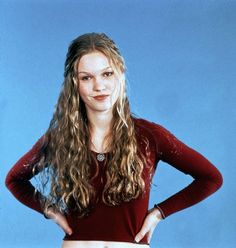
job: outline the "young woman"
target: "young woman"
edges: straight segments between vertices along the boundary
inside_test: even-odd
[[[126,95],[125,74],[125,66],[124,61],[115,43],[104,34],[96,33],[89,33],[76,38],[69,47],[65,64],[64,81],[57,105],[48,129],[45,133],[25,155],[15,164],[6,177],[6,185],[18,200],[29,207],[43,214],[47,218],[54,220],[64,231],[65,235],[62,248],[88,248],[92,247],[125,248],[133,248],[148,247],[154,230],[159,221],[178,211],[196,204],[217,190],[222,185],[222,177],[219,171],[203,156],[179,140],[162,126],[133,116],[130,111],[129,102]],[[148,209],[149,196],[151,183],[157,164],[160,160],[164,161],[182,172],[191,175],[194,179],[192,183],[174,195]],[[40,176],[41,186],[37,189],[30,183],[30,179],[37,174]]]

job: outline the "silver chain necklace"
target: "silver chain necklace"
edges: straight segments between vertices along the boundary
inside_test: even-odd
[[[96,155],[96,159],[100,162],[103,162],[105,159],[105,154],[103,153],[99,153]],[[95,148],[95,152],[98,153],[96,151],[96,147],[92,141],[91,139],[91,143],[94,148]]]
[[[96,155],[97,160],[100,162],[104,161],[105,159],[105,154],[104,153],[100,153]]]

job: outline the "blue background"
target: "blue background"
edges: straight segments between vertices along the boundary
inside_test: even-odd
[[[236,169],[235,162],[235,133],[236,115],[235,111],[236,75],[236,1],[219,0],[200,1],[153,1],[130,0],[122,1],[94,1],[18,0],[0,0],[0,145],[0,221],[0,247],[49,248],[60,247],[64,231],[51,221],[45,220],[41,215],[17,202],[5,187],[4,182],[6,174],[16,161],[31,148],[36,141],[46,130],[51,119],[63,79],[63,66],[69,42],[77,36],[87,32],[105,32],[118,44],[127,64],[128,91],[133,112],[142,117],[161,124],[171,131],[181,140],[204,155],[223,173],[224,185],[218,192],[199,204],[170,216],[157,226],[151,244],[153,248],[175,248],[204,247],[225,248],[236,247],[235,182]],[[150,205],[165,199],[191,182],[191,178],[179,172],[167,164],[160,162],[154,182],[157,186],[153,188]]]

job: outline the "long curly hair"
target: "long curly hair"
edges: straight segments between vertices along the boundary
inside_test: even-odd
[[[76,80],[78,64],[83,55],[96,51],[102,52],[108,58],[111,65],[120,80],[120,91],[118,99],[114,105],[112,110],[113,114],[110,132],[108,136],[109,146],[109,155],[107,159],[106,176],[106,182],[102,194],[102,201],[108,205],[118,205],[122,202],[134,199],[144,192],[145,185],[142,174],[144,164],[142,156],[138,150],[134,126],[128,100],[126,93],[125,70],[125,63],[116,45],[108,36],[103,33],[87,33],[73,40],[69,47],[65,63],[64,80],[57,104],[48,128],[44,136],[43,153],[39,163],[35,165],[37,171],[45,172],[40,176],[41,186],[41,191],[45,194],[47,188],[48,194],[42,201],[44,209],[52,205],[62,212],[72,209],[78,211],[81,217],[88,213],[96,199],[96,189],[92,186],[93,175],[91,171],[91,163],[95,161],[90,150],[90,142],[89,121],[87,117],[85,106],[79,94],[78,89],[79,80]]]

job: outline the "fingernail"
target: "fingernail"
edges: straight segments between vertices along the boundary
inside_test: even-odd
[[[136,236],[135,241],[137,244],[139,241],[139,240]]]

